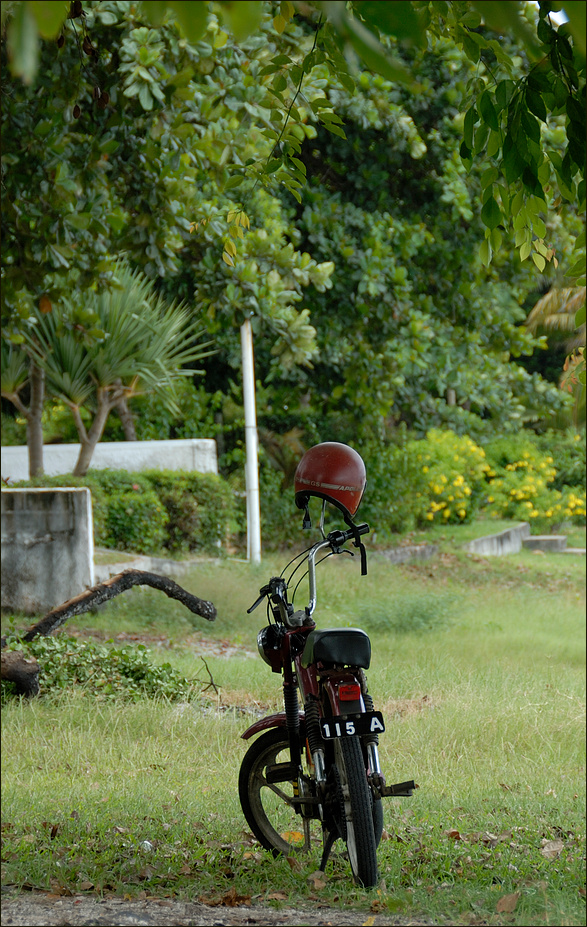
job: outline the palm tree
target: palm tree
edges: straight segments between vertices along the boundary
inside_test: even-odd
[[[91,291],[83,296],[83,307],[97,317],[97,328],[102,330],[104,338],[85,340],[72,323],[80,301],[66,300],[49,314],[40,316],[33,335],[28,338],[28,349],[45,374],[48,390],[70,409],[81,444],[80,453],[73,473],[77,476],[85,475],[110,413],[121,401],[146,392],[158,392],[163,395],[169,408],[176,412],[175,387],[180,378],[200,372],[186,367],[211,353],[210,342],[201,342],[202,331],[186,304],[168,304],[155,292],[154,284],[139,271],[132,271],[124,262],[115,266],[116,288],[99,294]],[[93,415],[90,427],[86,428],[81,413],[83,407]]]
[[[570,393],[574,399],[573,418],[575,425],[585,421],[585,365],[584,352],[586,340],[586,329],[585,318],[586,286],[563,288],[553,287],[537,302],[527,317],[525,325],[532,332],[560,333],[567,355],[560,381],[561,388]],[[581,318],[576,314],[583,308]]]
[[[586,286],[575,287],[561,288],[553,287],[537,302],[530,312],[525,323],[526,328],[532,332],[536,332],[541,329],[547,332],[557,332],[566,333],[564,338],[566,351],[570,354],[585,343],[585,323],[577,326],[575,321],[578,310],[585,304],[586,296]]]
[[[12,403],[26,420],[28,453],[29,459],[29,475],[33,477],[43,473],[43,451],[42,416],[45,393],[45,378],[43,369],[31,359],[30,355],[20,347],[3,339],[1,346],[1,395]],[[26,406],[21,394],[27,385],[30,393],[29,405]]]

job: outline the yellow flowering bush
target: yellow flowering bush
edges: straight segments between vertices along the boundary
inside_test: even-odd
[[[486,475],[489,468],[485,458],[485,451],[467,436],[459,436],[452,432],[435,429],[428,432],[425,439],[408,443],[408,447],[415,469],[419,471],[421,484],[416,511],[417,523],[424,524],[440,523],[444,524],[469,522],[477,510],[484,496]]]
[[[487,458],[492,470],[488,471],[488,484],[485,511],[494,518],[508,518],[529,522],[533,533],[549,530],[569,520],[576,524],[585,524],[585,491],[578,487],[563,487],[562,491],[554,488],[557,473],[552,456],[540,450],[533,442],[520,437],[499,439],[486,445]]]

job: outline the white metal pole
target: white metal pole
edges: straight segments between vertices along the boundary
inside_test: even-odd
[[[241,326],[241,339],[245,425],[246,463],[245,467],[247,524],[247,558],[254,563],[260,563],[261,557],[260,504],[258,470],[258,441],[256,415],[253,342],[250,319],[248,317]]]

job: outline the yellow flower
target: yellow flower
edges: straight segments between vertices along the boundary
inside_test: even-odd
[[[422,468],[422,472],[425,473],[427,473],[429,471],[429,467],[425,466]]]
[[[450,517],[451,512],[450,509],[446,508],[443,512],[443,517],[446,518]]]
[[[464,509],[460,509],[458,512],[459,517],[463,518],[466,516],[466,512]]]
[[[433,520],[434,516],[432,512],[428,512],[426,515],[426,518],[429,520]]]

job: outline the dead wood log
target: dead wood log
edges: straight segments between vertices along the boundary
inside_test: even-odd
[[[39,691],[39,683],[38,679],[40,668],[35,658],[26,656],[20,651],[9,651],[1,653],[1,679],[14,683],[17,693],[27,696],[36,696]]]
[[[178,600],[193,613],[213,622],[217,614],[215,606],[210,602],[196,597],[167,577],[144,571],[130,569],[122,572],[87,590],[52,610],[19,638],[23,641],[31,641],[37,636],[48,636],[61,626],[70,618],[93,609],[135,585],[147,585],[164,592],[167,596]],[[6,643],[6,638],[1,639],[2,648]]]

